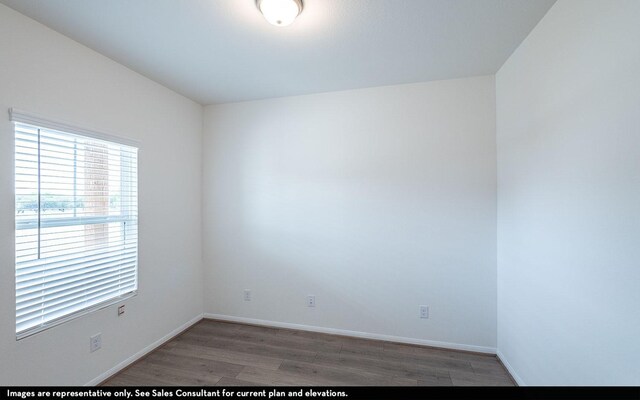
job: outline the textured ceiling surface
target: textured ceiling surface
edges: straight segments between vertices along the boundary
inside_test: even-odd
[[[253,0],[0,0],[12,8],[146,76],[202,104],[230,102],[489,74],[495,73],[556,0],[304,0],[304,11],[292,25],[284,28],[272,26],[263,19]]]

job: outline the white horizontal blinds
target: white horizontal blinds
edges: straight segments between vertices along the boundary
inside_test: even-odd
[[[17,122],[15,126],[16,244],[16,330],[18,336],[26,335],[108,301],[137,290],[137,148],[130,146]]]

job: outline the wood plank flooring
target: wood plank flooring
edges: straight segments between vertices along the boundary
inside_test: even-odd
[[[513,381],[495,356],[387,342],[345,337],[311,332],[239,324],[204,319],[102,384],[108,386],[157,386],[161,385],[234,386],[284,385],[305,386],[361,386],[453,386],[470,385],[513,386]]]

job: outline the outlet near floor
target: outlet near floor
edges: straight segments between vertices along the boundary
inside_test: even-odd
[[[90,337],[90,352],[95,352],[95,351],[100,349],[102,344],[102,341],[101,332]]]
[[[315,307],[316,304],[315,295],[308,295],[307,298],[307,307]]]

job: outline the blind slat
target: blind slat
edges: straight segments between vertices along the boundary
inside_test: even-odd
[[[123,279],[129,276],[135,276],[135,262],[132,260],[129,264],[121,266],[120,271],[109,271],[99,275],[92,276],[91,279],[87,279],[75,285],[72,284],[62,285],[54,289],[42,289],[28,295],[20,296],[20,307],[17,307],[17,312],[19,316],[24,309],[33,305],[41,303],[44,301],[48,302],[71,292],[79,292],[85,290],[89,287],[99,282]]]
[[[45,292],[33,297],[26,299],[21,299],[21,305],[17,309],[17,316],[20,317],[36,309],[40,309],[42,301],[50,305],[55,305],[61,302],[63,298],[68,298],[76,295],[80,296],[84,293],[91,290],[108,283],[121,282],[133,278],[135,274],[135,270],[131,268],[126,272],[111,274],[105,274],[101,276],[94,277],[94,279],[84,281],[74,286],[70,286],[51,292]]]
[[[16,293],[16,297],[21,297],[28,294],[40,291],[46,288],[52,289],[66,284],[70,282],[79,281],[83,279],[89,278],[94,275],[98,275],[107,272],[112,272],[116,273],[121,268],[129,262],[134,261],[136,256],[135,252],[131,252],[128,257],[126,256],[116,258],[100,263],[87,264],[85,267],[67,271],[61,271],[56,274],[37,276],[37,274],[33,275],[18,283]]]
[[[29,262],[21,263],[16,270],[16,277],[17,279],[28,274],[39,272],[55,271],[61,268],[68,268],[79,267],[88,263],[104,260],[106,258],[118,256],[123,251],[122,246],[115,246],[115,248],[105,248],[97,250],[54,257],[49,260],[34,260]],[[131,251],[138,250],[135,246]],[[128,245],[134,244],[133,242]]]
[[[72,299],[71,301],[52,306],[49,306],[25,316],[16,319],[16,324],[24,325],[25,322],[31,320],[45,319],[49,315],[56,318],[60,316],[60,311],[74,309],[74,311],[78,311],[78,305],[82,305],[79,309],[85,308],[94,304],[98,300],[102,301],[106,294],[112,294],[115,296],[119,296],[123,291],[120,285],[112,285],[111,287],[107,287],[106,290],[100,290],[90,293],[86,296],[79,298]]]

